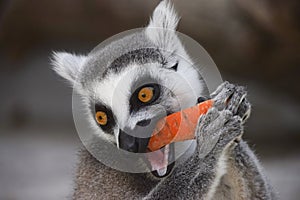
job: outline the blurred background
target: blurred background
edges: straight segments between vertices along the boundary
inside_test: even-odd
[[[51,69],[49,58],[53,50],[61,50],[85,54],[100,42],[113,35],[129,29],[145,26],[159,0],[53,0],[49,1],[27,0],[1,0],[0,5],[0,87],[1,91],[0,112],[0,200],[40,200],[67,199],[72,193],[74,172],[77,160],[76,154],[81,145],[72,121],[71,98],[72,90]],[[284,200],[299,199],[300,191],[300,83],[300,3],[296,0],[226,0],[222,1],[214,0],[174,0],[175,6],[182,18],[178,29],[198,41],[209,53],[217,65],[224,79],[247,86],[250,100],[253,104],[252,115],[246,127],[245,138],[255,150],[274,186]]]

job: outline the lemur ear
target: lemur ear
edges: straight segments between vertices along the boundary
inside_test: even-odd
[[[179,20],[179,18],[176,13],[173,6],[169,0],[162,0],[155,9],[154,11],[148,27],[158,28],[162,28],[172,30],[176,30]]]
[[[73,54],[64,52],[54,52],[51,60],[52,62],[53,67],[54,71],[62,77],[68,80],[72,85],[75,83],[76,79],[80,72],[82,66],[85,60],[86,60],[86,56],[78,55]]]
[[[179,18],[176,13],[172,5],[169,0],[163,0],[155,9],[149,24],[147,27],[145,32],[149,39],[160,48],[170,52],[172,52],[179,48],[178,47],[179,42],[175,33]]]

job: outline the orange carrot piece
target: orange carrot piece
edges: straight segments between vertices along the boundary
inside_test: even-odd
[[[168,144],[175,142],[183,141],[193,139],[196,137],[194,135],[198,120],[201,115],[206,113],[213,104],[213,100],[208,100],[197,105],[178,112],[174,113],[159,120],[153,132],[148,144],[148,150],[155,151]]]

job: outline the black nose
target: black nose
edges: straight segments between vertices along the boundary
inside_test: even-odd
[[[150,137],[144,138],[140,138],[130,135],[130,132],[128,132],[128,133],[122,130],[119,130],[119,148],[120,148],[127,151],[135,153],[146,153],[147,148]]]
[[[151,120],[152,119],[148,119],[140,121],[136,124],[139,126],[148,126],[150,124]]]
[[[138,150],[138,144],[136,140],[137,138],[128,134],[122,130],[120,130],[119,133],[119,148],[120,148],[127,151],[132,152],[137,152]]]
[[[205,97],[200,97],[197,99],[197,103],[201,103],[207,100]]]

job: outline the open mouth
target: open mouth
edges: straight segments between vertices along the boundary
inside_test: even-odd
[[[156,151],[152,152],[148,152],[146,155],[150,168],[152,174],[157,177],[161,178],[167,176],[172,170],[175,164],[175,160],[174,158],[175,156],[174,145],[175,144],[171,143],[160,149]]]
[[[154,176],[159,177],[164,177],[168,175],[172,170],[175,164],[175,156],[174,143],[170,143],[164,147],[154,152],[147,153],[146,156],[149,162],[151,167],[151,171]],[[197,100],[197,104],[205,101],[207,99],[204,97],[199,97]],[[168,113],[167,116],[168,116],[173,113]]]

